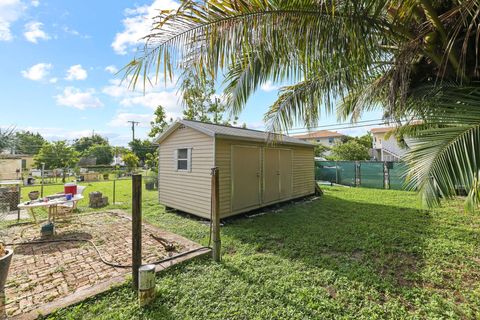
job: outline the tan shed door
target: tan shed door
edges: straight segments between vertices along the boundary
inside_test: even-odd
[[[232,210],[234,211],[246,208],[260,205],[260,148],[255,147],[233,146],[232,149],[232,177]]]
[[[292,150],[279,149],[279,166],[280,178],[279,176],[280,184],[280,198],[282,199],[291,197],[293,193],[293,168]]]
[[[264,185],[263,202],[266,203],[277,201],[280,197],[280,182],[279,153],[278,149],[268,148],[264,148]]]

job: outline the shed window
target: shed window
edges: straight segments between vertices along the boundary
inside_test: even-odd
[[[191,148],[182,148],[176,150],[176,170],[181,171],[191,171]]]

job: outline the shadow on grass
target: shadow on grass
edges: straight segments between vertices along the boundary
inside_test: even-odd
[[[336,198],[331,193],[311,202],[299,203],[283,208],[279,214],[269,214],[251,219],[234,220],[222,232],[225,236],[232,237],[251,247],[255,252],[272,254],[295,260],[320,269],[328,269],[355,281],[360,281],[370,286],[393,289],[404,286],[411,287],[417,285],[421,278],[416,275],[424,264],[423,258],[425,239],[429,236],[431,219],[427,212],[400,204],[395,206]]]

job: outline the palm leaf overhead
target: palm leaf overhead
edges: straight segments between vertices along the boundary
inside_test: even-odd
[[[480,197],[479,192],[480,180],[480,87],[476,86],[459,88],[455,87],[434,88],[428,91],[428,96],[424,96],[423,100],[424,104],[433,104],[435,111],[425,116],[426,124],[423,130],[412,133],[413,138],[409,143],[411,150],[407,155],[406,160],[411,166],[410,175],[410,185],[422,191],[423,199],[428,206],[439,204],[441,198],[450,198],[456,196],[459,189],[464,189],[468,194],[466,204],[467,209],[473,211],[480,203]]]
[[[364,111],[374,108],[383,108],[386,120],[402,123],[407,119],[423,118],[423,126],[402,130],[416,136],[409,161],[416,170],[412,176],[412,184],[421,189],[429,204],[437,203],[438,195],[447,197],[452,195],[452,185],[461,185],[470,190],[476,190],[474,181],[465,177],[473,162],[468,160],[478,141],[466,138],[472,131],[463,131],[465,123],[474,123],[454,120],[454,114],[445,109],[448,105],[458,108],[476,108],[479,96],[465,93],[464,89],[477,88],[480,77],[480,2],[476,0],[288,0],[184,0],[178,10],[160,12],[154,22],[151,33],[145,36],[145,46],[124,70],[132,86],[157,80],[159,76],[170,77],[179,70],[194,74],[201,81],[222,78],[231,115],[238,115],[244,108],[249,98],[260,86],[268,81],[277,83],[294,82],[281,90],[277,100],[265,115],[266,127],[272,131],[284,131],[296,124],[304,124],[308,127],[317,125],[322,109],[329,112],[337,111],[339,118],[358,120]],[[436,136],[439,141],[435,150],[421,143]],[[441,166],[448,166],[448,172],[438,173]],[[471,191],[470,204],[475,205],[474,197],[475,191]],[[435,114],[442,114],[441,124]],[[153,71],[155,79],[148,78]]]

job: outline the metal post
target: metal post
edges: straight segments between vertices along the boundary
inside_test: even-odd
[[[335,163],[336,173],[335,171],[336,175],[336,184],[340,183],[338,181],[338,164],[336,160]]]
[[[41,198],[43,198],[44,194],[44,190],[43,192],[44,186],[44,173],[45,163],[42,163],[41,176]]]
[[[21,202],[21,186],[19,183],[18,188],[18,204],[22,203]],[[17,221],[21,220],[20,219],[20,207],[19,209],[17,204],[17,212],[18,210],[17,217]]]
[[[385,161],[383,163],[383,188],[386,189],[387,189],[387,165]]]
[[[137,291],[139,287],[138,278],[138,272],[141,265],[142,246],[141,239],[141,216],[142,182],[142,176],[139,174],[134,174],[132,177],[132,280],[133,278],[132,285],[134,290]]]
[[[219,200],[219,180],[218,167],[216,167],[211,169],[211,208],[212,212],[211,221],[212,226],[211,235],[213,244],[212,253],[212,257],[214,261],[219,262],[221,261],[221,250],[220,227]]]
[[[140,307],[146,306],[154,300],[155,296],[155,271],[156,267],[153,263],[148,265],[145,265],[139,268],[139,282],[138,295],[139,303]]]
[[[113,205],[115,205],[116,199],[116,178],[114,178],[113,181]]]

